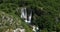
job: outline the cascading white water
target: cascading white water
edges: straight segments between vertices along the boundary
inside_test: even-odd
[[[27,21],[27,12],[25,7],[21,8],[21,18],[23,18],[26,23]]]
[[[25,18],[26,20],[27,16],[26,8],[21,8],[21,18]]]
[[[34,26],[31,26],[33,29],[32,28],[33,32],[40,32],[37,30],[39,30],[38,26],[32,25]]]
[[[31,23],[32,13],[32,11],[31,11],[28,17],[28,19],[27,23]]]
[[[22,7],[21,10],[21,18],[24,19],[25,22],[27,23],[31,23],[32,13],[32,11],[29,12],[29,16],[26,8],[27,7]],[[32,26],[34,32],[38,32],[36,31],[40,29],[39,28],[35,26]]]
[[[26,10],[26,7],[21,8],[21,18],[23,18],[26,23],[31,23],[31,18],[32,18],[32,11],[30,12],[29,16],[27,15],[27,10]],[[27,16],[28,16],[28,17]]]

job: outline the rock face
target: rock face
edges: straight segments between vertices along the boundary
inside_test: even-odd
[[[19,18],[10,14],[7,14],[7,13],[0,11],[0,32],[25,32],[26,31],[26,32],[33,32],[31,31],[32,29],[24,22]],[[21,27],[21,26],[23,26]],[[22,28],[23,27],[23,28]]]
[[[8,29],[4,32],[25,32],[25,29],[17,28],[15,30],[11,29]]]
[[[13,31],[15,32],[25,32],[25,29],[18,28]]]
[[[3,32],[4,30],[7,31],[5,30],[9,31],[11,28],[12,30],[15,29],[21,25],[21,21],[17,18],[12,16],[13,15],[8,15],[8,14],[0,11],[0,30]]]
[[[16,21],[22,22],[17,18],[16,18],[11,15],[9,15],[3,12],[1,12],[0,15],[0,23],[4,24],[2,25],[8,25],[6,24],[13,25],[14,23],[18,25]]]

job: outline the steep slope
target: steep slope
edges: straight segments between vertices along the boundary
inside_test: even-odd
[[[22,26],[26,30],[26,32],[32,32],[32,29],[29,26],[29,25],[24,22],[21,19],[15,16],[6,13],[7,13],[0,11],[0,32],[6,32],[8,29],[13,29],[11,31],[12,31],[18,28],[22,28],[20,26]],[[10,32],[10,31],[9,32]]]

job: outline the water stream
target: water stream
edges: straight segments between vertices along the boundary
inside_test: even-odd
[[[32,13],[32,11],[27,12],[27,8],[26,7],[22,7],[21,10],[21,18],[24,19],[25,22],[29,24],[31,23]],[[31,29],[35,32],[37,32],[37,31],[39,28],[35,26],[32,26],[33,29]],[[29,13],[29,14],[28,15],[28,13]]]
[[[27,14],[26,7],[22,7],[24,8],[21,8],[21,18],[23,18],[26,23],[31,23],[32,14],[32,10],[28,16]]]

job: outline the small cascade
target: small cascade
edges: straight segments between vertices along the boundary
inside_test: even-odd
[[[31,23],[32,13],[32,11],[31,11],[28,17],[28,19],[27,23]]]
[[[21,18],[25,18],[23,19],[27,20],[27,12],[25,7],[23,8],[21,8]]]
[[[27,23],[31,23],[32,14],[32,10],[28,16],[27,13],[26,7],[22,7],[24,8],[21,8],[21,18],[24,19],[25,22]]]
[[[32,28],[33,32],[39,32],[39,28],[37,26],[33,25]]]
[[[22,7],[21,10],[21,17],[26,23],[30,24],[31,22],[32,15],[32,11],[27,12],[27,8],[26,7]],[[39,28],[34,25],[30,27],[34,28],[32,29],[34,32],[38,32]]]

